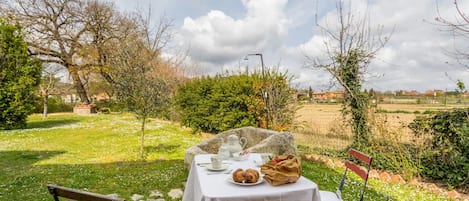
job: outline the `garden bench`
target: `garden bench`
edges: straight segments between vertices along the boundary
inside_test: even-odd
[[[47,185],[49,192],[54,198],[55,201],[59,201],[59,197],[67,198],[72,200],[81,201],[125,201],[125,200],[121,198],[117,198],[100,194],[88,192],[80,190],[65,187],[53,185],[49,184],[50,185]]]

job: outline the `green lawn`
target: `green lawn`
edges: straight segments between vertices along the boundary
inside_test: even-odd
[[[132,115],[102,115],[80,116],[69,114],[51,115],[46,121],[39,115],[31,115],[28,122],[28,129],[5,131],[0,131],[0,200],[10,201],[37,200],[52,200],[46,189],[45,185],[51,183],[106,194],[116,193],[130,201],[131,194],[140,194],[148,197],[151,190],[159,190],[164,194],[166,200],[170,200],[166,193],[172,188],[182,188],[188,174],[183,165],[184,150],[204,139],[174,124],[152,121],[147,124],[148,131],[145,142],[145,148],[147,155],[147,161],[139,161],[139,124]],[[413,187],[388,184],[371,179],[366,195],[366,200],[445,200],[425,191]],[[321,189],[334,191],[342,173],[342,169],[332,169],[322,164],[303,161],[303,174],[318,184]],[[345,191],[345,200],[356,200],[358,188],[352,188],[347,184]],[[347,183],[356,186],[356,177]]]

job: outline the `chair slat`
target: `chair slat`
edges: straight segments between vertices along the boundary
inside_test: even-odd
[[[111,197],[105,195],[88,192],[74,189],[65,187],[52,185],[48,185],[48,188],[51,194],[56,194],[57,196],[71,199],[76,200],[97,201],[124,201],[124,199]]]
[[[365,154],[354,149],[349,149],[348,153],[352,156],[353,156],[364,162],[368,165],[370,165],[372,161],[372,157],[369,156]]]
[[[347,161],[345,162],[345,166],[354,172],[359,176],[366,181],[368,177],[368,176],[367,172],[362,169],[357,165],[351,162]]]

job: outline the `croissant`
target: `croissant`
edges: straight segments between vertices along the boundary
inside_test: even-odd
[[[241,183],[245,180],[245,171],[244,173],[243,169],[239,168],[240,169],[235,170],[232,175],[233,176],[233,180],[236,182]]]
[[[245,172],[245,183],[256,183],[258,181],[259,177],[259,172],[253,169],[247,169]]]

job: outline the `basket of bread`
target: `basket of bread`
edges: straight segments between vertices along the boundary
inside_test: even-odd
[[[263,178],[269,183],[274,186],[276,186],[291,183],[295,183],[301,176],[301,160],[299,157],[291,155],[281,155],[273,158],[273,159],[261,166],[261,173],[264,174]]]

